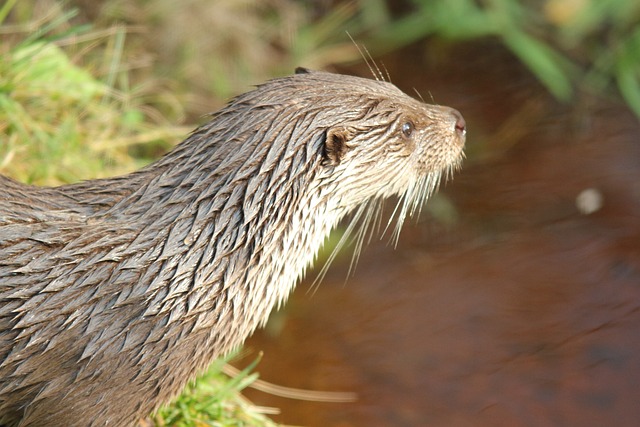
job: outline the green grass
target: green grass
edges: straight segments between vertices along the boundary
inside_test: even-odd
[[[0,61],[0,172],[25,182],[46,185],[53,185],[128,172],[148,162],[149,158],[131,156],[131,151],[140,144],[165,150],[186,130],[151,122],[132,92],[116,87],[119,69],[109,69],[109,61],[118,55],[122,47],[113,41],[123,37],[123,32],[115,29],[109,37],[103,37],[98,44],[83,46],[74,40],[81,36],[90,36],[91,32],[72,27],[60,34],[55,30],[74,15],[66,13],[42,22],[39,31],[21,33],[21,25],[11,26],[19,37],[3,40]],[[70,42],[76,50],[85,50],[81,57],[62,47]],[[0,17],[5,16],[8,2],[0,12]],[[100,57],[102,62],[86,59]]]
[[[229,377],[222,372],[227,360],[226,358],[217,360],[212,364],[207,372],[196,380],[188,385],[182,395],[171,404],[160,409],[154,417],[154,422],[158,426],[193,427],[213,426],[220,427],[235,427],[254,426],[275,427],[277,424],[268,419],[262,412],[261,408],[256,407],[241,397],[239,393],[257,379],[257,374],[251,372],[257,364],[259,359],[257,359],[238,375],[234,377]]]

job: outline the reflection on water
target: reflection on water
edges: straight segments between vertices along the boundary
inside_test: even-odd
[[[307,293],[312,280],[300,285],[278,319],[279,332],[259,331],[246,346],[265,353],[258,369],[263,379],[282,385],[317,390],[354,391],[360,396],[356,403],[335,404],[293,401],[250,391],[246,393],[256,404],[280,407],[283,414],[276,419],[289,424],[313,426],[636,426],[640,416],[640,125],[623,106],[592,105],[584,108],[554,105],[520,67],[498,50],[469,48],[455,54],[456,63],[441,64],[425,58],[423,63],[406,63],[407,51],[383,60],[397,84],[409,93],[414,86],[440,103],[459,108],[469,123],[468,146],[470,160],[443,192],[458,210],[458,221],[448,228],[425,216],[418,225],[406,225],[396,251],[381,241],[365,249],[354,275],[346,281],[348,258],[335,264],[315,294]],[[585,216],[575,200],[587,188],[601,198],[602,207]]]

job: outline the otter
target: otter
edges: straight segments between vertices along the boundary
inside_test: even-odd
[[[35,187],[0,177],[0,424],[19,426],[79,426],[132,425],[166,403],[214,359],[237,347],[259,326],[264,324],[272,308],[282,304],[316,256],[327,235],[350,212],[366,226],[382,199],[399,195],[396,217],[398,231],[405,216],[420,207],[437,186],[460,166],[465,142],[465,121],[456,109],[419,102],[385,81],[300,69],[293,75],[272,80],[234,99],[161,159],[132,174],[54,187]]]

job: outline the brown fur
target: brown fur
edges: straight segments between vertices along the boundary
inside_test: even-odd
[[[163,158],[138,172],[126,176],[50,188],[28,186],[0,176],[0,423],[21,426],[131,425],[171,398],[213,359],[239,345],[258,326],[265,322],[271,309],[284,301],[334,225],[350,211],[366,219],[377,200],[396,194],[401,196],[399,223],[436,188],[441,175],[459,166],[464,142],[464,121],[456,110],[419,103],[385,82],[304,70],[301,74],[274,80],[236,98]]]

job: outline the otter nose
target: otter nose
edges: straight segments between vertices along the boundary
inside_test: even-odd
[[[462,115],[458,110],[452,109],[451,114],[455,121],[454,129],[460,136],[464,138],[466,135],[466,122]]]

